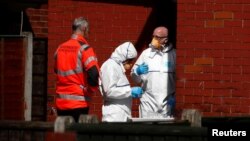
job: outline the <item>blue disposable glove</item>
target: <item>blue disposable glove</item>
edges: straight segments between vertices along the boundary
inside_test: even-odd
[[[137,98],[141,97],[141,96],[143,92],[142,88],[140,87],[132,87],[131,94],[133,98]]]
[[[144,63],[143,63],[137,67],[136,72],[138,75],[144,74],[148,73],[148,65]]]

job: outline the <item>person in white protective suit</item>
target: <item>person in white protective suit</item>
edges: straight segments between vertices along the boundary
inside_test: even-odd
[[[140,97],[143,92],[141,87],[131,87],[129,82],[125,74],[126,70],[130,70],[132,66],[132,60],[137,57],[137,52],[134,46],[131,42],[125,42],[117,47],[113,53],[112,53],[111,57],[102,64],[100,72],[101,72],[100,77],[100,90],[103,97],[102,116],[102,122],[126,122],[131,116],[132,98],[136,98]]]
[[[135,63],[131,70],[131,74],[132,78],[136,83],[142,83],[142,88],[144,92],[140,98],[139,113],[139,118],[158,118],[173,117],[175,104],[175,74],[176,56],[176,52],[171,43],[168,43],[168,28],[161,26],[154,29],[152,40],[150,44],[149,43],[149,48],[145,49],[141,54]]]

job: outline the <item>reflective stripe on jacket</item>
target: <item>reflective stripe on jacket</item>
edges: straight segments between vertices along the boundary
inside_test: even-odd
[[[88,70],[94,67],[99,71],[99,67],[98,65],[96,56],[92,48],[88,44],[86,40],[80,35],[73,34],[71,39],[67,41],[60,45],[54,55],[55,59],[55,63],[54,70],[57,76],[56,89],[57,98],[56,99],[56,107],[62,110],[80,108],[88,107],[89,105],[90,93],[88,93],[90,87],[97,89],[98,85],[94,86],[90,86],[88,82]]]

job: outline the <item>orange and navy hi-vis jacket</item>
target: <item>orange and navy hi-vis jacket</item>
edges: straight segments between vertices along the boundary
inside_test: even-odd
[[[92,47],[90,47],[86,40],[81,35],[73,34],[70,40],[65,42],[59,46],[55,53],[55,64],[54,68],[56,75],[57,73],[56,92],[57,96],[56,101],[56,107],[61,110],[66,110],[78,108],[84,108],[89,106],[89,102],[91,94],[89,93],[98,90],[99,67],[96,56],[94,52]]]

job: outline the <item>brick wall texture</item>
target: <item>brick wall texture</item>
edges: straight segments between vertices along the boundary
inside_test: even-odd
[[[1,56],[3,55],[0,60],[0,75],[1,73],[0,80],[1,80],[0,85],[0,102],[1,106],[0,111],[1,111],[0,118],[2,120],[24,120],[24,110],[26,109],[25,105],[24,96],[23,94],[24,90],[25,58],[25,49],[26,43],[25,38],[20,37],[14,38],[7,38],[1,37],[1,43],[0,47],[1,51],[0,52]],[[14,62],[19,62],[17,63],[12,63]],[[12,82],[14,81],[15,83]]]
[[[177,98],[177,117],[183,109],[191,108],[200,109],[204,116],[227,116],[250,115],[250,47],[250,2],[246,0],[177,0],[177,7],[176,36],[177,60],[177,90],[176,94]],[[62,1],[54,0],[48,0],[48,85],[48,106],[53,106],[54,102],[55,88],[55,75],[53,72],[53,54],[59,44],[70,38],[71,33],[71,25],[74,18],[80,16],[86,17],[90,22],[90,33],[89,42],[95,50],[99,60],[100,65],[109,57],[116,46],[125,41],[137,42],[142,33],[145,33],[144,25],[150,23],[149,18],[153,7],[134,4],[130,1],[126,4],[119,4],[114,1],[104,2],[106,1],[82,1],[66,0]],[[99,92],[93,96],[90,114],[96,114],[101,118],[101,111],[102,99]],[[138,116],[138,106],[139,100],[133,101],[133,116]],[[139,50],[146,44],[141,44],[135,47]],[[153,28],[145,30],[151,34]]]
[[[250,105],[249,107],[250,97],[250,47],[250,21],[250,2],[245,0],[234,1],[220,0],[178,0],[177,7],[177,109],[180,111],[186,108],[191,108],[200,109],[205,116],[232,116],[249,115]]]
[[[48,36],[48,6],[47,4],[43,4],[38,8],[27,8],[25,11],[29,19],[30,24],[32,25],[32,30],[34,34],[34,37],[43,38],[47,38]]]

